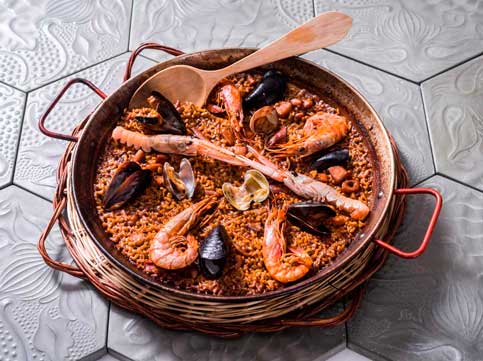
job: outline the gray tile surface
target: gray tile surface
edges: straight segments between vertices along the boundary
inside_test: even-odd
[[[374,66],[416,81],[421,81],[469,58],[483,52],[483,2],[478,0],[461,0],[457,1],[435,0],[315,0],[317,14],[330,10],[340,10],[352,16],[355,22],[347,38],[330,48],[336,51],[357,59]]]
[[[10,182],[13,175],[14,164],[22,118],[25,99],[25,94],[12,88],[2,84],[0,84],[0,109],[2,109],[0,116],[0,188]]]
[[[235,47],[260,47],[277,38],[292,28],[314,16],[312,0],[267,0],[263,1],[255,0],[232,1],[220,0],[207,0],[203,1],[181,0],[171,1],[139,0],[134,3],[133,12],[133,21],[130,45],[133,50],[140,42],[155,41],[188,52],[210,48]],[[147,51],[148,56],[161,59],[165,56],[158,52]]]
[[[28,94],[27,102],[15,173],[14,182],[34,192],[50,199],[53,195],[55,190],[55,173],[59,158],[63,153],[67,142],[51,139],[45,136],[39,131],[37,123],[40,116],[69,79],[75,77],[82,77],[90,80],[106,93],[113,91],[121,84],[124,70],[129,55],[127,53],[113,59],[80,72],[72,76],[58,81],[34,91]],[[47,119],[46,126],[50,129],[69,134],[74,127],[91,112],[100,101],[100,98],[86,87],[76,84],[67,92]],[[134,68],[134,73],[153,65],[152,61],[139,57],[136,62]]]
[[[369,288],[361,308],[349,325],[349,342],[375,352],[369,356],[383,355],[392,360],[435,361],[450,360],[473,361],[481,360],[483,353],[483,238],[483,194],[440,176],[436,176],[424,182],[423,186],[434,187],[442,193],[445,202],[441,217],[427,251],[416,260],[401,260],[394,256],[389,257],[388,261],[369,283]],[[432,198],[412,197],[409,201],[408,214],[394,244],[406,249],[415,249],[423,236],[432,208]]]
[[[434,169],[429,140],[420,90],[418,86],[409,82],[327,51],[321,50],[308,54],[304,57],[317,63],[336,73],[357,88],[377,111],[386,127],[394,137],[398,145],[403,163],[409,169],[411,185],[418,182],[434,173]]]
[[[445,200],[444,210],[428,252],[416,261],[403,261],[392,256],[372,281],[362,307],[348,327],[348,347],[374,360],[483,361],[482,225],[483,211],[483,191],[483,57],[476,58],[423,83],[422,87],[386,73],[392,73],[417,82],[483,53],[483,1],[475,0],[282,0],[221,0],[197,1],[115,0],[111,1],[23,0],[0,2],[0,189],[0,229],[0,360],[205,360],[324,360],[332,356],[336,360],[358,361],[361,357],[350,350],[331,356],[345,345],[345,328],[291,330],[275,335],[250,335],[234,341],[225,341],[190,333],[171,332],[154,327],[152,323],[112,306],[108,328],[106,302],[85,283],[49,269],[40,258],[35,243],[51,212],[51,204],[28,192],[8,185],[11,180],[37,194],[49,198],[53,195],[55,169],[66,142],[48,140],[38,132],[36,121],[72,73],[90,79],[108,93],[119,85],[128,55],[122,53],[144,41],[155,41],[187,51],[234,46],[262,46],[321,11],[337,8],[354,16],[354,26],[348,38],[328,51],[319,51],[306,56],[340,75],[361,91],[378,112],[398,143],[413,184],[434,174],[431,146],[437,171],[475,189],[437,175],[422,184],[440,189]],[[49,119],[48,127],[68,133],[100,100],[80,85],[70,90]],[[421,238],[433,201],[411,198],[409,212],[398,235],[397,245],[413,250]],[[58,232],[54,232],[48,243],[49,251],[59,259],[70,260]],[[141,57],[136,64],[135,73],[153,63]],[[160,53],[146,52],[152,59],[165,59]],[[421,95],[421,87],[426,110],[426,121]]]
[[[52,210],[52,204],[14,186],[0,190],[0,256],[2,260],[0,264],[0,339],[2,347],[0,351],[0,360],[77,360],[104,348],[107,328],[107,302],[96,293],[88,283],[53,270],[46,265],[37,250],[36,242]],[[59,260],[70,262],[71,258],[64,246],[59,232],[55,230],[47,241],[47,249],[50,255]]]
[[[233,360],[246,361],[250,360],[305,361],[325,360],[324,355],[340,345],[345,341],[345,327],[341,326],[325,329],[316,328],[292,329],[271,335],[251,334],[235,340],[224,340],[192,333],[168,331],[159,328],[149,320],[127,312],[113,305],[110,310],[109,327],[108,349],[125,356],[136,361],[172,361]]]
[[[93,1],[43,0],[35,1],[6,1],[0,3],[0,80],[23,90],[29,90],[121,53],[127,50],[131,0]]]
[[[482,165],[483,151],[483,55],[475,59],[423,83],[422,87],[434,152],[437,171],[483,190],[483,169]]]

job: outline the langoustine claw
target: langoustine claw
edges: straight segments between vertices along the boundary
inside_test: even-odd
[[[369,212],[369,207],[361,201],[346,197],[330,186],[307,176],[300,174],[295,174],[287,170],[282,169],[251,147],[247,146],[250,153],[254,156],[255,160],[235,153],[227,149],[204,140],[188,136],[181,136],[161,134],[157,135],[146,135],[128,130],[119,126],[114,129],[112,135],[113,139],[147,151],[153,149],[162,153],[173,154],[178,154],[190,156],[202,155],[233,165],[250,167],[257,170],[276,181],[281,182],[288,188],[301,197],[320,202],[325,202],[341,210],[350,214],[353,219],[360,220],[365,219]]]
[[[151,244],[149,252],[149,256],[152,262],[157,266],[169,270],[180,269],[190,265],[195,261],[198,256],[198,242],[193,235],[187,233],[198,220],[201,215],[210,209],[216,202],[216,198],[207,198],[182,211],[168,221],[155,236]]]
[[[327,148],[339,142],[348,134],[349,126],[347,119],[342,116],[324,112],[315,114],[309,117],[306,122],[303,129],[303,133],[301,137],[295,141],[290,141],[286,143],[281,143],[277,144],[276,148],[268,149],[273,155],[284,157],[297,155],[303,157],[310,155]]]
[[[286,241],[284,237],[284,232],[286,224],[287,205],[281,209],[272,209],[269,214],[265,224],[263,247],[263,258],[265,266],[271,277],[282,283],[286,283],[293,282],[305,276],[309,271],[313,262],[309,255],[301,249],[297,248],[292,248],[288,250],[291,252],[286,252]]]

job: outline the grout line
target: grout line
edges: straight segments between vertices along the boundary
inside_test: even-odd
[[[419,85],[420,83],[395,73],[386,70],[357,59],[347,55],[338,52],[328,48],[324,48],[321,50],[327,51],[333,54],[338,55],[347,59],[351,60],[355,62],[380,71],[390,75],[394,77],[398,78],[416,85]]]
[[[360,354],[365,357],[371,359],[369,360],[373,360],[372,355],[374,355],[378,357],[379,359],[388,361],[392,361],[392,360],[381,354],[372,350],[370,350],[365,347],[364,347],[357,343],[353,342],[352,341],[352,346],[356,346],[356,349],[351,349],[350,345],[348,343],[348,349]],[[367,354],[371,355],[372,356],[367,356],[357,350],[357,348],[361,349],[367,352]]]
[[[410,186],[412,188],[414,187],[418,187],[423,183],[434,177],[437,174],[435,173],[430,174],[432,175],[427,176],[421,180]]]
[[[26,92],[27,94],[38,90],[42,88],[52,84],[56,82],[77,74],[81,72],[89,69],[96,66],[114,59],[126,53],[126,51],[122,51],[122,52],[116,54],[112,56],[95,63],[89,65],[83,68],[79,69],[75,71],[49,81],[41,85],[31,89]]]
[[[473,60],[483,55],[483,52],[480,52],[480,53],[465,59],[453,65],[449,66],[449,67],[434,74],[424,79],[419,82],[421,84],[436,77],[457,67]]]
[[[13,185],[31,194],[41,198],[46,201],[50,203],[52,203],[52,200],[42,195],[38,194],[22,185],[18,184],[14,182],[13,181],[11,185]]]
[[[112,302],[109,299],[108,302],[107,318],[106,333],[105,340],[105,344],[106,354],[108,351],[108,347],[109,333],[110,319],[110,315]]]
[[[26,91],[21,89],[16,86],[12,85],[9,84],[4,81],[0,80],[0,84],[2,84],[9,87],[14,89],[25,94],[28,92]]]
[[[344,321],[345,331],[345,345],[347,349],[349,342],[348,322],[349,323],[351,319],[350,319],[345,322]]]
[[[16,149],[14,157],[12,173],[10,181],[10,185],[14,183],[15,172],[17,168],[17,162],[19,153],[23,127],[25,121],[26,107],[28,98],[28,94],[25,94],[24,102],[23,105],[23,109],[20,124],[19,131],[17,139]]]
[[[452,181],[464,186],[465,186],[473,190],[483,194],[483,190],[479,189],[478,188],[474,186],[463,182],[463,181],[456,179],[451,176],[439,172],[435,172],[434,176],[435,175],[437,175]]]
[[[134,1],[136,0],[132,0],[131,3],[130,19],[129,22],[128,34],[127,51],[131,50],[130,49],[131,41],[131,35],[133,19],[134,5]]]
[[[423,94],[422,85],[419,85],[419,90],[423,107],[423,111],[424,117],[427,133],[430,143],[430,148],[432,160],[433,168],[433,172],[436,172],[436,163],[434,153],[435,153],[433,148],[434,148],[431,134],[429,128],[429,121],[430,115],[428,111],[428,107],[426,106],[425,99]]]
[[[312,0],[312,3],[313,17],[317,16],[316,15],[316,9],[315,0]]]

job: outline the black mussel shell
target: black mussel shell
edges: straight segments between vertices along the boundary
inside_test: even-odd
[[[338,150],[327,153],[319,157],[315,157],[315,160],[311,164],[311,168],[316,170],[321,171],[333,166],[345,164],[349,159],[349,152],[346,148],[341,150]]]
[[[152,91],[152,95],[156,100],[157,105],[156,108],[157,112],[161,115],[163,119],[163,123],[158,131],[165,133],[180,135],[186,135],[186,127],[179,113],[172,103],[157,91]]]
[[[202,272],[208,279],[217,279],[222,275],[226,260],[227,250],[227,243],[229,239],[228,235],[223,225],[218,225],[209,233],[205,240],[201,245],[199,249],[199,264]]]
[[[143,192],[149,185],[151,180],[152,174],[151,170],[143,170],[136,162],[124,162],[119,168],[112,180],[103,198],[103,205],[104,209],[109,211],[121,208],[123,206],[129,201],[135,198]]]
[[[160,122],[159,121],[157,117],[139,116],[135,116],[135,119],[139,122],[143,124],[151,126],[156,125]]]
[[[280,72],[276,70],[270,70],[265,73],[262,80],[253,91],[249,93],[244,100],[244,106],[249,109],[273,104],[279,100],[282,99],[286,89],[287,83],[286,77]]]
[[[287,213],[287,218],[292,224],[309,233],[320,236],[327,236],[330,232],[328,229],[323,223],[327,218],[335,216],[336,212],[329,206],[323,203],[317,202],[302,202],[289,205]]]

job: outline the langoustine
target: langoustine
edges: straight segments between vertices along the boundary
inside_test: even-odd
[[[356,220],[362,220],[366,218],[369,212],[369,207],[361,201],[346,197],[330,186],[307,176],[293,173],[287,170],[280,169],[276,164],[260,154],[252,147],[248,147],[249,152],[257,159],[255,161],[244,156],[236,154],[230,150],[214,144],[208,141],[189,136],[181,136],[165,134],[149,135],[131,131],[117,125],[112,134],[113,139],[148,152],[153,149],[161,153],[178,154],[189,156],[203,155],[232,165],[250,167],[257,170],[276,181],[281,182],[296,194],[302,197],[320,202],[325,202],[349,214]]]

